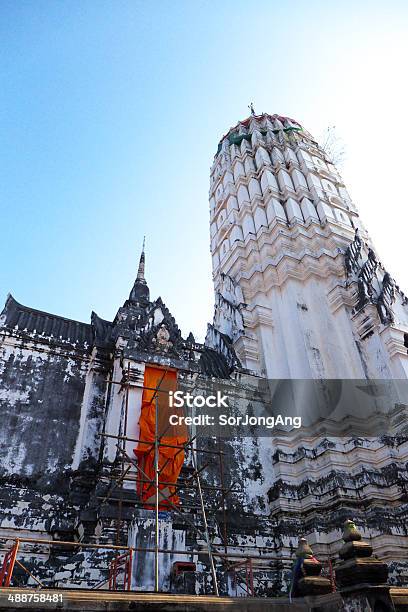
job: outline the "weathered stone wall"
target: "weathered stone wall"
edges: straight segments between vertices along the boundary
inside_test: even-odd
[[[57,350],[35,343],[21,342],[3,343],[0,349],[0,408],[2,416],[2,425],[0,435],[0,453],[1,475],[17,482],[35,482],[37,486],[45,490],[56,490],[64,481],[66,472],[72,468],[75,447],[79,431],[81,411],[88,360],[72,352]]]

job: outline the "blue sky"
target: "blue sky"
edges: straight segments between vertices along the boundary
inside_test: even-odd
[[[208,192],[209,170],[220,136],[248,113],[247,105],[253,100],[257,112],[281,113],[295,118],[318,138],[328,125],[335,125],[347,153],[342,172],[383,262],[408,294],[406,255],[408,212],[405,178],[407,173],[407,88],[406,81],[408,6],[407,2],[308,2],[178,1],[2,1],[0,5],[0,36],[3,44],[0,60],[0,196],[1,218],[0,265],[0,303],[10,291],[20,303],[87,322],[92,310],[110,320],[127,297],[135,277],[143,234],[147,242],[146,267],[152,297],[162,296],[185,334],[191,329],[200,338],[212,313],[212,290],[208,224]]]

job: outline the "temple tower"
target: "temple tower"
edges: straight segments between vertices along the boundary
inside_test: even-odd
[[[210,193],[210,233],[216,303],[214,323],[210,328],[209,342],[214,344],[214,335],[224,341],[229,338],[243,366],[269,378],[408,378],[408,301],[377,258],[372,242],[337,170],[325,152],[299,122],[277,115],[252,115],[232,128],[221,139],[211,170]]]

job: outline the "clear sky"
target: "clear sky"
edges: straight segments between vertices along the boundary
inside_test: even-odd
[[[128,295],[136,273],[142,238],[146,234],[146,270],[152,298],[161,295],[185,334],[191,330],[202,339],[207,321],[212,318],[212,290],[208,222],[209,169],[220,137],[239,120],[249,115],[247,105],[253,100],[256,112],[278,113],[295,118],[318,138],[328,125],[335,125],[347,153],[342,173],[384,264],[408,294],[407,245],[408,212],[407,179],[407,79],[408,3],[404,1],[306,1],[174,0],[160,1],[114,0],[46,1],[2,0],[0,7],[0,126],[0,195],[1,219],[0,264],[0,303],[9,291],[23,304],[86,322],[92,310],[110,320]]]

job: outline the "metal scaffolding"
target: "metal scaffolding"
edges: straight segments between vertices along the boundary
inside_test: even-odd
[[[154,553],[154,591],[159,593],[159,554],[175,554],[186,555],[203,554],[202,550],[179,550],[171,548],[160,548],[160,535],[159,512],[160,506],[165,502],[167,508],[182,516],[185,524],[195,531],[200,538],[204,539],[212,578],[214,595],[219,596],[219,589],[215,559],[222,561],[222,573],[232,573],[235,582],[241,580],[241,589],[249,596],[254,596],[254,561],[269,561],[282,562],[283,556],[275,554],[271,556],[265,553],[267,549],[263,546],[261,555],[228,552],[227,512],[226,501],[229,494],[236,491],[236,482],[226,488],[224,478],[224,459],[225,453],[220,447],[220,443],[217,438],[217,449],[198,448],[196,436],[189,436],[185,443],[179,445],[167,444],[162,441],[167,429],[163,432],[159,432],[159,393],[169,393],[160,388],[168,369],[163,369],[163,376],[155,388],[134,384],[130,380],[130,364],[128,364],[126,380],[120,381],[108,380],[109,384],[121,386],[125,391],[122,434],[106,433],[99,434],[104,441],[112,439],[116,440],[117,455],[120,465],[119,474],[114,475],[115,465],[110,466],[110,474],[102,476],[110,481],[110,488],[104,497],[99,497],[100,507],[107,503],[115,491],[119,488],[118,513],[116,524],[116,544],[105,545],[79,541],[75,542],[22,537],[16,538],[12,549],[6,554],[0,573],[0,586],[9,586],[16,564],[32,578],[40,588],[44,588],[43,583],[36,577],[16,558],[21,549],[21,543],[71,547],[81,549],[99,549],[112,551],[115,555],[109,566],[109,576],[92,588],[98,589],[108,584],[108,590],[118,590],[121,585],[118,579],[119,572],[123,572],[123,590],[131,590],[132,566],[137,552]],[[145,506],[144,500],[126,500],[124,483],[128,481],[141,484],[148,484],[154,490],[154,547],[134,547],[127,545],[121,545],[120,538],[123,525],[123,503],[130,503],[136,507]],[[155,436],[152,442],[128,436],[129,392],[131,387],[154,392],[150,403],[154,402],[155,410]],[[192,471],[188,478],[178,478],[178,482],[169,482],[161,479],[161,475],[169,459],[160,468],[159,461],[160,448],[170,448],[176,450],[176,455],[181,452],[190,452],[192,467]],[[154,452],[154,478],[149,477],[135,458],[129,456],[126,450],[126,442],[141,443],[150,448],[147,452]],[[200,456],[217,458],[220,485],[209,485],[202,482],[201,475],[210,464],[203,459],[200,466]],[[165,495],[159,486],[171,487],[179,491],[192,491],[196,498],[196,503],[178,505],[172,502],[171,495]],[[219,511],[222,515],[222,528],[217,531],[222,544],[213,544],[211,537],[208,517],[214,517]],[[217,500],[211,499],[211,511],[206,507],[205,492],[215,495],[220,494]],[[194,516],[201,516],[202,527],[197,525],[188,515],[194,511]],[[137,472],[130,473],[133,467]],[[245,573],[244,580],[242,576],[243,569]],[[9,540],[14,538],[3,538]]]
[[[226,495],[234,490],[234,484],[227,490],[224,485],[223,466],[223,457],[224,453],[221,449],[213,450],[198,448],[195,436],[190,436],[184,444],[180,445],[166,444],[162,440],[169,427],[163,432],[159,432],[159,408],[158,393],[169,393],[160,387],[169,368],[163,370],[163,376],[156,387],[151,387],[135,385],[130,382],[130,364],[128,364],[126,381],[118,381],[108,380],[112,384],[118,384],[125,389],[125,409],[123,423],[123,435],[107,433],[99,434],[105,439],[117,439],[116,445],[120,459],[120,477],[112,479],[112,483],[109,493],[102,499],[101,504],[106,503],[116,487],[120,484],[120,495],[118,508],[117,535],[117,545],[119,541],[122,521],[123,486],[126,481],[132,481],[136,483],[147,484],[154,489],[154,507],[155,529],[154,558],[155,592],[159,592],[159,554],[165,552],[159,549],[159,508],[165,501],[166,507],[183,516],[184,521],[201,537],[205,540],[213,584],[214,595],[219,595],[219,591],[214,556],[220,551],[214,551],[210,535],[207,516],[208,512],[205,503],[203,491],[221,492],[221,498],[211,513],[215,514],[221,507],[223,515],[222,541],[225,555],[228,554],[226,512]],[[137,438],[128,437],[127,433],[129,402],[129,391],[131,387],[154,392],[151,402],[155,407],[155,435],[153,443]],[[168,458],[163,466],[159,467],[159,454],[161,448],[170,448],[176,450],[175,456],[181,452],[188,451],[191,455],[193,470],[188,479],[179,479],[177,483],[163,481],[160,477],[169,460]],[[154,478],[150,478],[142,468],[137,460],[129,456],[126,452],[126,442],[142,443],[145,447],[149,447],[147,453],[154,452]],[[199,467],[199,454],[217,456],[220,475],[220,486],[210,486],[202,484],[200,475],[209,464]],[[198,505],[180,507],[171,501],[171,495],[164,495],[159,486],[170,486],[179,490],[192,490],[196,492],[198,497]],[[185,510],[194,510],[201,512],[203,528],[199,527],[186,516]],[[130,472],[133,466],[136,470],[138,477],[134,477]],[[135,505],[144,505],[144,501],[138,500]],[[168,554],[177,552],[169,549]],[[189,550],[182,553],[188,554]]]

